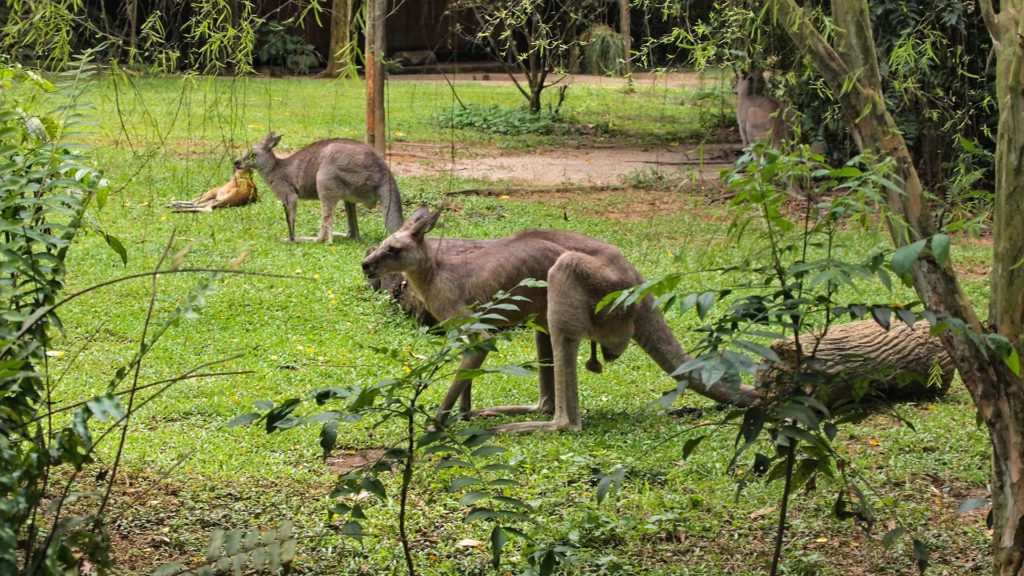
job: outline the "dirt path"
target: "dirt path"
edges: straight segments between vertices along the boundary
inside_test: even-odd
[[[436,176],[451,173],[461,177],[483,179],[517,185],[550,186],[566,184],[579,185],[599,185],[627,183],[654,177],[683,178],[692,176],[717,178],[718,172],[732,164],[738,153],[738,144],[718,144],[646,147],[642,148],[607,147],[563,148],[528,153],[503,151],[495,148],[461,148],[453,163],[450,149],[444,145],[413,143],[398,143],[390,150],[389,159],[393,171],[400,176]]]

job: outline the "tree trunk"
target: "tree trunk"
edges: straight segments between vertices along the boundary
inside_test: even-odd
[[[916,290],[924,306],[961,325],[940,336],[987,426],[993,449],[992,496],[994,513],[993,550],[995,575],[1020,574],[1024,563],[1024,383],[986,343],[987,333],[960,287],[949,263],[939,263],[928,253],[917,260],[911,272]],[[903,184],[903,192],[887,191],[887,202],[895,217],[888,222],[896,247],[935,235],[935,225],[904,140],[881,97],[881,85],[872,77],[878,61],[875,46],[865,32],[871,29],[866,0],[832,0],[833,13],[843,20],[847,36],[841,48],[848,60],[829,45],[794,0],[776,0],[779,22],[839,98],[861,150],[892,158]],[[1024,266],[1018,265],[1024,257],[1024,230],[1019,221],[1024,208],[1024,104],[1021,60],[1024,50],[1018,40],[1024,27],[1021,0],[1001,0],[1001,12],[996,14],[990,0],[979,0],[979,8],[995,43],[997,70],[997,92],[1000,115],[996,154],[996,195],[993,233],[995,252],[990,294],[990,320],[994,331],[1008,340],[1018,356],[1024,355],[1020,334],[1024,323]],[[855,41],[849,36],[861,34]]]
[[[928,334],[931,326],[928,322],[918,322],[913,328],[897,321],[887,330],[871,319],[831,326],[823,338],[810,334],[800,336],[804,355],[813,354],[815,361],[811,367],[805,367],[799,381],[805,392],[816,397],[829,406],[852,399],[879,397],[889,401],[922,399],[944,395],[951,383],[955,368],[939,339]],[[771,347],[781,359],[756,375],[758,387],[767,397],[792,391],[796,384],[795,379],[797,352],[793,338],[775,341]],[[931,383],[933,371],[939,375],[938,383]]]
[[[339,75],[345,70],[351,69],[353,64],[350,52],[344,52],[344,60],[341,59],[343,50],[349,45],[352,40],[351,28],[352,6],[352,0],[333,0],[331,12],[330,31],[330,38],[326,69],[325,73],[333,78]]]
[[[386,50],[385,21],[387,10],[387,0],[367,0],[366,45],[365,53],[366,67],[366,142],[374,147],[379,154],[384,155],[386,146],[384,89],[385,73],[383,62]]]
[[[1024,355],[1024,343],[1020,338],[1024,324],[1024,229],[1021,222],[1024,206],[1024,104],[1022,69],[1024,53],[1020,40],[1024,19],[1021,0],[1003,0],[997,15],[989,0],[982,0],[979,6],[993,39],[996,58],[996,85],[999,119],[995,158],[996,172],[993,232],[994,255],[989,304],[989,323],[994,331],[1009,340],[1019,357]],[[1024,459],[1024,381],[997,359],[994,363],[995,379],[992,386],[984,386],[979,390],[977,404],[988,426],[993,447],[993,474],[992,478],[994,573],[1002,575],[1019,574],[1024,570]]]
[[[631,74],[631,32],[630,9],[630,0],[618,0],[620,21],[620,33],[622,37],[624,52],[624,59],[622,69],[624,75],[628,78]]]

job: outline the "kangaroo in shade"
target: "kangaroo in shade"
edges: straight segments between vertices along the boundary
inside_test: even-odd
[[[396,183],[385,161],[368,144],[350,139],[332,139],[317,141],[287,157],[279,157],[272,151],[282,138],[271,131],[234,162],[235,168],[255,168],[284,206],[289,240],[332,242],[334,212],[339,202],[343,201],[348,223],[348,238],[359,239],[356,211],[357,202],[371,208],[380,203],[383,210],[385,227],[389,233],[399,230],[403,221],[401,199]],[[321,206],[321,220],[319,234],[314,238],[304,237],[296,238],[295,231],[296,204],[299,199],[319,199]]]
[[[174,212],[209,212],[215,209],[242,206],[254,203],[258,200],[257,191],[252,179],[252,171],[248,169],[236,169],[231,180],[225,184],[211,189],[202,195],[191,201],[173,201],[165,205]]]
[[[487,301],[499,290],[512,291],[530,299],[519,303],[519,311],[509,313],[505,325],[514,325],[528,315],[535,315],[534,322],[547,330],[534,332],[540,365],[539,402],[535,405],[496,406],[469,414],[479,416],[541,412],[552,414],[553,420],[507,424],[491,429],[495,432],[581,430],[577,377],[578,349],[586,338],[601,346],[606,361],[612,361],[624,352],[632,338],[669,375],[691,358],[678,344],[659,309],[649,297],[629,308],[595,313],[596,304],[608,293],[640,284],[644,279],[613,245],[567,230],[531,229],[485,243],[466,253],[439,247],[449,239],[425,239],[441,215],[423,206],[396,232],[387,238],[362,261],[363,272],[371,279],[402,271],[433,317],[442,320],[465,313],[472,304]],[[696,377],[683,376],[691,389],[718,401],[748,406],[760,401],[755,389],[744,385],[735,395],[720,383],[707,387]],[[442,422],[461,397],[460,407],[468,413],[471,379],[454,379],[437,412]],[[460,371],[478,369],[487,357],[486,350],[462,357]],[[530,278],[547,280],[548,288],[516,288],[522,280]]]
[[[785,107],[776,98],[762,94],[765,82],[763,71],[754,69],[739,76],[736,80],[733,91],[737,96],[736,114],[740,135],[744,148],[758,142],[769,142],[773,148],[779,148],[781,142],[790,138],[790,125],[793,119],[793,112],[789,107]]]

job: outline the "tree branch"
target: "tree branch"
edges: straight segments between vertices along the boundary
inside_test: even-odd
[[[1001,32],[999,28],[999,16],[994,9],[991,0],[978,0],[978,5],[983,19],[993,39],[994,43],[998,44],[1001,39]]]

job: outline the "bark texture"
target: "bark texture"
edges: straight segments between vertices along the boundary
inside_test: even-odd
[[[337,76],[344,70],[350,66],[351,62],[339,60],[339,54],[352,40],[351,18],[353,0],[333,0],[331,9],[330,32],[330,39],[327,58],[326,74],[333,77]]]
[[[887,330],[871,319],[833,326],[821,337],[810,334],[801,337],[802,354],[814,356],[814,360],[798,379],[796,374],[797,352],[794,339],[777,340],[771,347],[781,359],[757,375],[758,386],[767,396],[790,391],[798,385],[828,405],[851,399],[879,397],[889,401],[924,399],[944,395],[951,383],[956,368],[939,339],[928,334],[931,326],[928,322],[920,322],[912,327],[902,323],[895,323]],[[930,384],[933,372],[939,374],[939,382]]]
[[[1024,322],[1024,229],[1020,221],[1024,212],[1024,89],[1024,48],[1021,43],[1024,21],[1021,0],[1002,0],[997,14],[990,0],[980,0],[979,7],[993,40],[996,60],[996,85],[999,119],[996,149],[996,187],[993,230],[994,254],[989,306],[989,323],[992,330],[1008,339],[1020,355],[1024,355],[1024,347],[1020,338]],[[1024,458],[1024,382],[997,361],[993,367],[996,373],[991,383],[983,382],[977,387],[976,402],[988,426],[993,448],[992,496],[994,512],[993,546],[994,550],[994,573],[1002,575],[1021,574],[1024,570]]]

